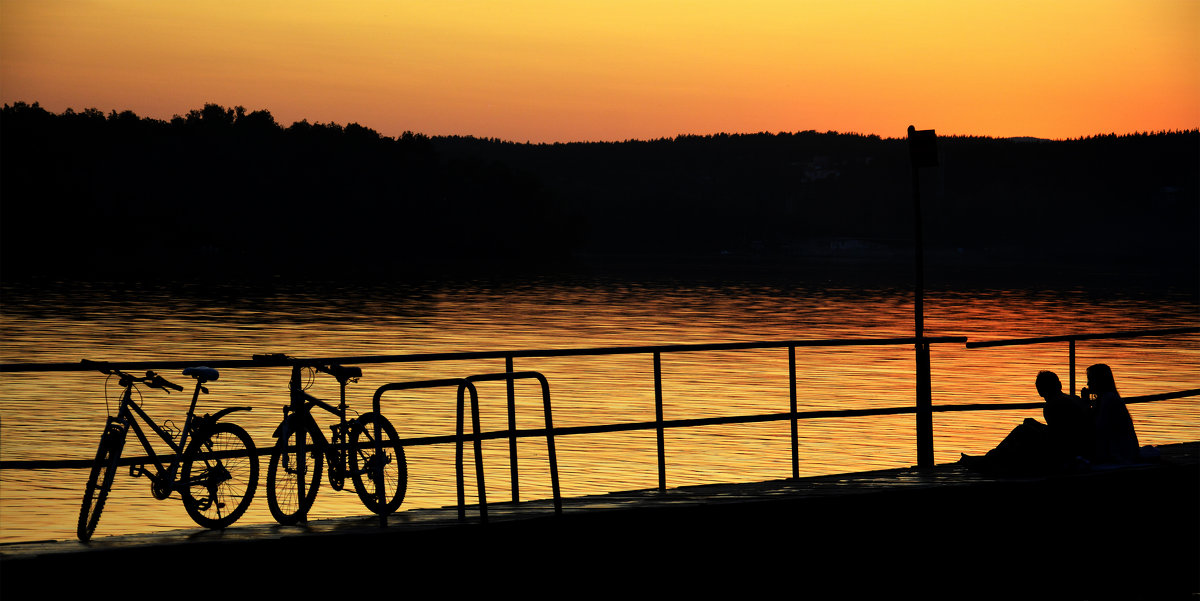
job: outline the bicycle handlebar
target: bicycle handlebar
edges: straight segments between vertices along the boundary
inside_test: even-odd
[[[169,388],[178,391],[183,391],[183,387],[168,381],[152,371],[146,371],[146,378],[142,380],[149,386],[155,388]]]
[[[136,376],[121,371],[117,369],[108,367],[106,362],[97,362],[84,359],[81,363],[94,365],[98,371],[107,375],[115,375],[119,377],[123,384],[139,382],[149,387],[153,388],[172,389],[178,391],[183,391],[183,387],[167,380],[153,371],[147,371],[145,376],[141,377]]]
[[[324,363],[313,360],[309,360],[294,358],[282,353],[272,353],[268,354],[256,354],[251,356],[253,360],[264,364],[283,365],[290,364],[294,366],[305,366],[330,375],[342,383],[348,380],[362,377],[362,368],[353,366],[348,367],[333,363]]]

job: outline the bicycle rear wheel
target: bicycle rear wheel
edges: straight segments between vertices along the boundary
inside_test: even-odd
[[[313,443],[315,439],[312,433],[306,433],[306,448],[303,457],[295,449],[300,433],[292,430],[285,436],[279,438],[272,453],[269,463],[266,482],[268,507],[278,523],[288,525],[298,522],[302,513],[306,514],[314,503],[321,477],[323,465],[323,459],[321,449]],[[304,499],[300,498],[299,490],[302,480],[305,487]],[[301,458],[305,462],[301,468]]]
[[[183,502],[188,513],[196,523],[206,528],[219,529],[225,528],[241,517],[249,506],[258,484],[259,462],[253,442],[243,428],[231,423],[218,423],[194,439],[184,457],[180,479]]]
[[[118,461],[122,452],[127,431],[124,423],[110,417],[100,440],[97,453],[86,484],[77,527],[77,535],[80,541],[88,541],[96,528],[116,474]]]
[[[397,510],[403,501],[407,485],[407,466],[403,448],[396,443],[397,435],[389,421],[380,414],[368,413],[360,417],[350,435],[351,446],[349,450],[350,468],[356,491],[365,506],[375,514],[386,515]],[[382,447],[382,452],[377,453],[376,446]],[[378,439],[375,431],[378,424]]]

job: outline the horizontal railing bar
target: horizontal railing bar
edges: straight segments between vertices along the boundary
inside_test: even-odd
[[[260,359],[173,360],[153,361],[122,361],[86,363],[14,363],[0,364],[0,372],[91,371],[95,371],[100,366],[125,370],[136,369],[179,369],[201,365],[214,368],[242,368],[301,365],[424,362],[509,358],[536,358],[632,354],[740,350],[797,347],[854,346],[878,346],[915,344],[919,341],[929,344],[962,343],[968,341],[964,335],[935,337],[821,339],[778,341],[630,346],[555,349],[536,349],[383,355],[349,356],[317,358],[297,358],[287,357]]]
[[[1180,391],[1123,398],[1123,401],[1127,404],[1142,403],[1181,398],[1200,395],[1200,389],[1190,389]]]
[[[674,428],[791,420],[792,414],[786,412],[760,415],[666,420],[661,423],[663,428]],[[796,414],[796,419],[820,419],[824,418],[908,414],[916,412],[915,406],[890,408],[804,411]],[[616,424],[564,427],[555,427],[553,434],[557,436],[658,429],[660,423],[653,421]],[[16,460],[0,461],[0,469],[72,469],[90,468],[94,462],[93,458],[73,460]],[[932,412],[1034,409],[1043,407],[1044,403],[1039,401],[1012,403],[982,403],[933,406]],[[1200,396],[1200,389],[1189,389],[1180,391],[1123,398],[1125,404],[1133,404]],[[480,440],[508,438],[544,437],[548,432],[544,429],[503,430],[478,434]],[[455,434],[428,437],[399,439],[395,441],[402,446],[422,446],[455,442],[458,438]],[[118,465],[125,466],[152,463],[148,457],[120,458]],[[254,455],[263,456],[272,453],[273,448],[256,448]],[[174,459],[173,455],[158,456],[160,461],[168,463]],[[345,444],[328,446],[332,448],[348,448],[353,445]],[[475,440],[475,436],[467,434],[464,439]]]
[[[789,420],[793,417],[790,412],[768,414],[669,420],[662,421],[663,428],[673,428],[750,423]],[[813,419],[908,414],[916,413],[916,407],[893,407],[891,408],[824,410],[802,411],[796,413],[796,419]],[[554,432],[555,436],[656,429],[660,423],[655,421],[602,425],[565,427],[555,427]],[[932,412],[948,412],[986,410],[1009,410],[1042,408],[1045,404],[1042,400],[1013,403],[991,403],[944,405],[933,405]],[[1134,397],[1123,399],[1127,404],[1142,403],[1200,395],[1200,388],[1181,391]],[[484,440],[506,438],[513,434],[517,438],[546,436],[545,429],[527,429],[510,432],[506,430],[479,434],[479,439]]]
[[[0,461],[0,469],[66,469],[91,468],[94,464],[96,459],[66,459],[62,460],[14,460]],[[157,462],[167,466],[179,456],[175,454],[164,454],[151,458],[147,456],[134,456],[118,458],[117,467],[127,467],[135,465],[150,465]],[[228,451],[223,453],[232,457],[250,456],[252,455],[261,457],[271,454],[273,447],[258,448],[252,453]]]
[[[1132,338],[1146,336],[1162,336],[1195,333],[1200,332],[1200,327],[1178,327],[1172,328],[1100,333],[1077,334],[1000,340],[967,342],[966,348],[977,348],[1034,344],[1056,342],[1064,342],[1084,340],[1115,339]]]

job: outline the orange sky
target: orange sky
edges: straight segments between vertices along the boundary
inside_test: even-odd
[[[944,134],[1065,137],[1200,127],[1200,0],[1083,0],[775,1],[539,0],[408,2],[397,0],[313,1],[0,0],[0,102],[36,101],[52,111],[89,108],[127,110],[164,120],[209,102],[271,111],[284,126],[296,120],[361,124],[393,136],[409,130],[432,135],[472,135],[533,142],[644,139],[694,133],[831,130],[901,137],[910,123]]]

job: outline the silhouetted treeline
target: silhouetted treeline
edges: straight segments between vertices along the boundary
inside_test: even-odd
[[[560,240],[539,233],[557,217],[538,181],[494,162],[440,159],[428,137],[410,133],[391,139],[359,125],[314,124],[302,121],[283,128],[268,112],[208,105],[168,121],[139,118],[131,112],[104,114],[95,110],[51,114],[37,105],[18,103],[0,112],[0,224],[3,276],[150,277],[157,270],[183,277],[224,272],[229,275],[304,274],[327,279],[350,274],[402,273],[467,264],[484,265],[499,258],[518,262],[524,254],[556,255]]]
[[[690,136],[642,142],[534,145],[468,138],[434,138],[435,146],[446,156],[497,160],[534,173],[585,217],[588,246],[598,249],[627,248],[651,250],[683,249],[737,252],[781,252],[793,255],[886,252],[911,248],[913,236],[912,176],[906,139],[808,131],[796,133]],[[1200,248],[1200,130],[1119,136],[1108,135],[1065,141],[952,137],[939,138],[939,168],[920,172],[926,245],[935,250],[1038,257],[1046,253],[1070,257],[1156,256],[1168,261],[1195,261]]]
[[[467,137],[383,136],[363,126],[298,122],[284,128],[267,112],[209,105],[167,122],[93,110],[56,114],[19,102],[0,111],[0,248],[4,278],[37,275],[84,277],[131,276],[140,270],[213,271],[248,274],[297,273],[331,278],[343,273],[385,274],[540,266],[584,255],[825,257],[910,258],[913,231],[912,188],[906,140],[829,132],[699,136],[614,143],[522,144]],[[972,260],[1066,258],[1091,261],[1126,260],[1194,266],[1200,253],[1200,131],[1183,131],[1058,141],[953,137],[939,139],[940,168],[921,174],[927,248]]]

